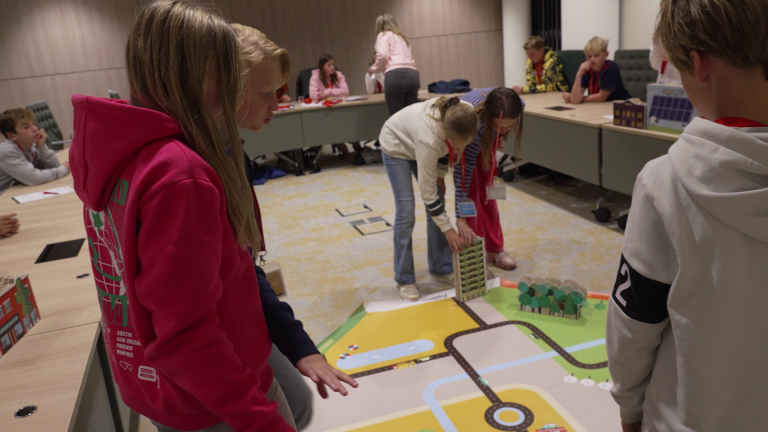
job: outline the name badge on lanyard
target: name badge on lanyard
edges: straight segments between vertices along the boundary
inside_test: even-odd
[[[458,213],[458,217],[463,218],[472,217],[476,217],[477,215],[476,209],[474,201],[468,198],[459,198],[457,201]],[[460,161],[462,176],[461,186],[465,196],[467,196],[465,181],[465,170],[466,166],[465,157],[465,153],[462,153],[462,157]],[[446,137],[446,144],[449,150],[449,163],[452,168],[454,167],[454,150]]]
[[[489,200],[506,200],[506,186],[492,176],[493,180],[491,181],[493,182],[487,189],[487,196]]]
[[[490,163],[492,167],[489,182],[486,188],[486,200],[506,200],[506,186],[502,183],[500,183],[497,177],[497,173],[496,154],[498,150],[498,146],[501,136],[500,130],[496,132],[496,136],[490,157]],[[499,118],[499,129],[501,126],[503,112],[501,112]]]

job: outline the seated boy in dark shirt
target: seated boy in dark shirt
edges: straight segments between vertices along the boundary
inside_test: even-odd
[[[631,98],[622,81],[619,66],[611,60],[607,60],[608,54],[608,40],[598,37],[593,37],[586,45],[584,50],[587,59],[580,67],[575,78],[571,93],[562,93],[564,101],[568,103],[579,104],[583,102],[600,102],[618,100],[625,100]],[[588,89],[588,95],[584,96],[584,89]]]

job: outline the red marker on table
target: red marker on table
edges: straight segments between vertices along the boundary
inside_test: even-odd
[[[59,195],[59,194],[55,192],[45,191],[44,190],[43,194],[54,195]]]

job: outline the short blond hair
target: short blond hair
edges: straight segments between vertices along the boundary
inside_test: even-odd
[[[253,67],[265,59],[271,59],[278,62],[281,68],[281,83],[285,84],[288,80],[290,76],[290,57],[287,50],[278,46],[257,29],[239,24],[231,24],[232,29],[234,30],[242,46],[243,54],[249,68]]]
[[[662,48],[671,62],[680,70],[690,75],[694,74],[694,63],[690,56],[690,51],[695,50],[726,61],[734,66],[742,68],[762,67],[768,80],[768,2],[764,0],[669,0],[659,16],[657,32]]]
[[[604,52],[608,51],[609,41],[608,39],[600,38],[602,37],[595,36],[589,40],[585,46],[584,51],[585,53],[600,52]]]
[[[529,37],[523,46],[523,50],[534,49],[541,49],[547,47],[544,40],[541,36],[535,35]]]

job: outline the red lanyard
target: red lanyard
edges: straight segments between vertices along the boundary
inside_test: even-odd
[[[496,132],[496,138],[494,142],[489,162],[491,166],[491,174],[489,178],[488,185],[489,190],[493,186],[494,180],[497,174],[496,155],[501,135],[500,131],[501,127],[501,123],[503,116],[503,110],[499,116],[499,128]],[[485,201],[487,205],[488,194],[486,194],[486,198]]]
[[[768,127],[767,125],[751,120],[743,118],[737,117],[725,117],[717,120],[714,122],[728,127],[741,128],[763,128]]]
[[[543,65],[544,60],[542,59],[539,63],[539,64],[535,66],[536,70],[537,77],[539,85],[543,84],[542,83]]]
[[[32,156],[32,160],[33,166],[35,163],[35,155],[34,151],[30,150],[31,156]],[[24,156],[26,159],[26,154],[19,144],[17,144],[17,146]]]
[[[466,153],[462,152],[461,165],[462,179],[461,183],[464,194],[466,195],[465,176],[466,163],[465,158]],[[449,151],[449,163],[452,168],[454,167],[454,152],[453,148],[449,142],[447,137],[445,141]]]
[[[589,88],[589,94],[595,94],[599,92],[599,77],[600,73],[601,73],[608,68],[608,63],[606,62],[602,68],[600,72],[597,72],[598,78],[597,80],[594,80],[595,71],[594,70],[590,70]],[[593,85],[594,82],[594,87]]]
[[[327,85],[327,89],[333,89],[334,87],[332,83],[332,82],[329,81]]]
[[[660,74],[662,75],[664,74],[668,63],[667,60],[663,60],[661,64],[660,70]]]

